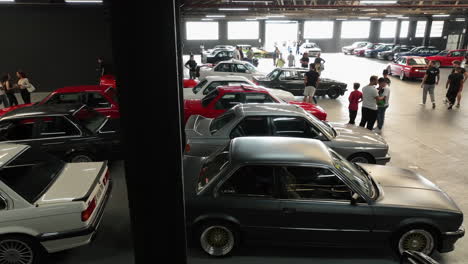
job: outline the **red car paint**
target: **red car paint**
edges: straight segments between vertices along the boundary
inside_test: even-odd
[[[462,62],[467,54],[468,54],[468,50],[466,49],[458,49],[460,50],[455,50],[443,51],[437,55],[433,56],[426,57],[428,60],[438,62],[440,63],[440,66],[447,67],[453,67],[452,62],[456,60]]]
[[[225,86],[223,87],[219,87],[204,98],[200,100],[201,99],[184,100],[184,124],[188,120],[191,115],[201,115],[208,118],[215,118],[227,111],[229,108],[217,103],[225,96],[233,96],[242,97],[242,94],[250,93],[263,94],[267,94],[273,99],[274,103],[285,103],[263,88],[248,86]],[[308,103],[291,101],[286,103],[294,104],[297,105],[321,120],[326,120],[327,114],[321,107]],[[235,104],[230,105],[231,107],[235,105]]]
[[[405,56],[400,58],[395,62],[390,63],[387,67],[388,71],[389,69],[389,74],[394,75],[399,75],[404,74],[405,79],[406,78],[423,78],[428,68],[426,64],[409,65],[409,63],[412,59],[426,61],[424,57],[412,56]],[[405,63],[402,59],[406,59]]]
[[[199,82],[199,81],[191,79],[184,79],[183,82],[183,88],[192,88],[196,86]]]
[[[101,107],[94,107],[95,110],[111,118],[120,118],[119,108],[119,104],[116,100],[116,92],[114,88],[108,86],[94,85],[83,85],[81,86],[76,86],[66,87],[60,88],[51,93],[37,104],[41,104],[52,103],[48,101],[52,98],[56,98],[60,94],[72,94],[81,93],[83,98],[88,94],[97,93],[103,97],[108,105]],[[15,106],[1,109],[0,112],[0,116],[2,116],[6,113],[16,109],[33,105],[34,104],[23,104]]]
[[[116,81],[115,76],[111,75],[103,75],[100,80],[100,85],[105,86],[109,86],[111,87],[116,88]]]
[[[370,43],[364,47],[355,49],[353,53],[355,55],[360,56],[364,56],[366,50],[372,50],[376,48],[377,46],[381,44],[382,43]]]

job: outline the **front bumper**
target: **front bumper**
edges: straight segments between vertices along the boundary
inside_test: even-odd
[[[113,183],[110,179],[109,184],[104,197],[100,207],[92,223],[88,227],[80,229],[60,232],[41,234],[36,237],[48,253],[52,253],[61,251],[85,245],[90,243],[95,237],[97,233],[98,228],[100,224],[107,204],[112,192]]]
[[[465,230],[463,226],[461,226],[457,231],[451,232],[446,232],[441,234],[441,241],[440,241],[438,250],[440,253],[444,253],[449,252],[454,250],[454,245],[458,239],[464,236],[465,234]]]
[[[388,154],[384,157],[377,157],[375,158],[376,164],[380,165],[384,165],[390,161],[391,159],[391,158]]]

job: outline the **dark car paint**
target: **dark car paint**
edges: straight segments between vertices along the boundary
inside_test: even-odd
[[[393,59],[395,54],[399,52],[406,52],[414,48],[414,46],[408,46],[404,45],[402,46],[395,46],[392,50],[380,52],[380,56],[379,54],[377,54],[377,58],[380,59],[391,60]]]
[[[106,118],[99,130],[94,132],[87,129],[73,114],[79,110],[91,110],[100,113],[84,105],[73,105],[64,104],[60,105],[36,105],[11,111],[0,118],[0,125],[12,121],[46,118],[49,117],[61,117],[67,120],[80,131],[80,135],[60,136],[52,136],[45,138],[39,138],[39,127],[43,122],[43,120],[36,120],[33,122],[33,134],[30,139],[12,140],[8,140],[0,139],[0,142],[4,142],[26,144],[37,148],[59,157],[65,161],[69,161],[71,155],[78,153],[84,153],[90,156],[96,161],[111,160],[120,158],[120,120],[116,119]]]
[[[394,204],[385,204],[381,201],[386,199],[386,191],[385,186],[379,188],[381,198],[374,201],[368,197],[354,205],[348,201],[292,200],[293,199],[238,197],[220,196],[215,192],[221,185],[235,170],[248,164],[228,164],[221,171],[204,189],[196,193],[197,180],[204,158],[185,156],[184,163],[187,209],[187,222],[188,234],[192,235],[198,225],[205,221],[226,221],[238,227],[242,235],[242,241],[259,241],[271,244],[293,244],[323,246],[360,247],[378,247],[387,246],[391,238],[398,232],[408,226],[418,224],[432,227],[440,236],[438,249],[442,252],[453,250],[453,245],[460,236],[452,239],[445,238],[443,233],[448,231],[455,232],[460,226],[463,219],[462,211],[453,211],[452,205],[445,209],[413,207],[411,201],[429,199],[428,204],[440,205],[431,197],[415,195],[410,192],[403,194],[410,197],[393,197]],[[375,181],[384,183],[388,185],[409,185],[408,189],[416,191],[418,187],[430,188],[432,192],[438,192],[438,188],[428,183],[426,179],[404,170],[392,169],[383,166],[362,164],[365,169],[370,172]],[[397,180],[392,178],[403,172]],[[357,191],[351,184],[347,183],[350,188]],[[396,193],[391,196],[403,196]]]
[[[394,45],[395,44],[382,44],[382,47],[377,48],[372,50],[369,50],[365,51],[365,56],[368,57],[375,58],[379,52],[383,52],[385,51],[392,50]]]
[[[273,71],[280,71],[276,78],[272,80],[268,77],[258,78],[260,77],[254,77],[254,82],[259,83],[257,84],[265,87],[281,89],[290,92],[296,96],[302,96],[304,92],[304,79],[300,79],[281,80],[280,77],[285,71],[294,71],[307,72],[307,69],[297,68],[278,68]],[[322,96],[327,95],[330,89],[335,88],[339,90],[339,95],[343,95],[347,90],[347,84],[326,78],[320,78],[320,82],[315,93],[318,96]]]
[[[210,54],[207,55],[206,59],[206,63],[210,63],[215,64],[221,61],[224,61],[229,60],[233,58],[233,50],[223,49],[221,50],[217,50],[216,54],[213,56]],[[217,56],[223,52],[227,53],[227,56]]]
[[[441,50],[431,46],[417,46],[418,50],[414,51],[410,51],[397,53],[395,55],[395,59],[404,56],[419,56],[424,57],[433,56],[439,53],[440,53]],[[431,51],[429,52],[424,52],[420,51],[423,49],[428,49]]]

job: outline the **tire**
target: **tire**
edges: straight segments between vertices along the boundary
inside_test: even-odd
[[[405,80],[406,78],[404,71],[401,71],[399,77],[400,75],[400,80]]]
[[[387,55],[387,60],[392,61],[393,61],[394,57],[393,55],[389,55],[388,57]]]
[[[338,88],[332,87],[328,89],[327,94],[330,99],[334,99],[338,98],[340,94],[340,90]]]
[[[372,155],[371,155],[367,153],[356,153],[347,158],[349,161],[355,163],[362,163],[375,164],[376,162]]]
[[[78,152],[70,155],[67,160],[72,163],[90,162],[92,162],[95,160],[93,156],[93,155],[90,154],[86,152]]]
[[[396,253],[401,256],[402,252],[406,250],[411,250],[421,252],[427,255],[431,255],[437,247],[438,239],[433,230],[429,229],[431,228],[414,226],[413,227],[407,228],[397,233],[394,237],[393,242],[393,246]]]
[[[238,246],[240,240],[238,232],[236,228],[232,225],[228,223],[224,222],[211,222],[202,225],[199,229],[197,235],[197,239],[202,250],[209,255],[215,257],[222,257],[230,255],[234,249]]]
[[[32,238],[24,236],[11,235],[13,236],[5,236],[0,238],[0,263],[23,264],[40,264],[43,259],[45,255],[45,251],[39,243]]]

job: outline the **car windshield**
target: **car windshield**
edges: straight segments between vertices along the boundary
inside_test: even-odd
[[[370,177],[365,170],[362,169],[359,165],[351,163],[334,151],[330,149],[330,152],[334,161],[334,167],[350,180],[371,198],[375,198],[374,197],[376,193],[372,181]]]
[[[391,50],[392,48],[392,46],[390,45],[384,45],[379,48],[382,49],[384,51]]]
[[[194,94],[197,94],[203,87],[207,82],[207,80],[202,80],[204,81],[199,82],[192,90]]]
[[[365,47],[368,48],[372,48],[377,44],[370,43]]]
[[[214,153],[210,156],[207,159],[204,163],[199,174],[197,191],[200,192],[206,185],[212,181],[214,177],[220,173],[229,163],[229,158],[230,156],[228,151],[229,149],[229,145],[224,148]]]
[[[40,198],[43,194],[53,183],[62,170],[65,165],[65,163],[56,157],[35,149],[29,148],[0,169],[0,180],[27,201],[32,204]]]
[[[254,66],[249,63],[245,63],[244,66],[252,73],[258,72],[257,71],[257,70]]]
[[[409,52],[415,52],[419,50],[421,48],[417,47],[414,47],[416,48],[412,48]]]
[[[441,51],[441,52],[436,55],[438,56],[445,56],[450,52],[447,50],[443,50],[445,51]]]
[[[427,65],[426,60],[423,58],[412,58],[408,60],[408,65]]]
[[[79,123],[90,131],[95,132],[106,122],[107,118],[106,116],[88,107],[83,107],[73,115],[79,122]]]
[[[210,133],[213,134],[220,130],[221,129],[226,125],[232,121],[235,117],[234,111],[233,110],[229,110],[229,111],[222,115],[212,120],[212,121],[209,128],[210,129]]]

